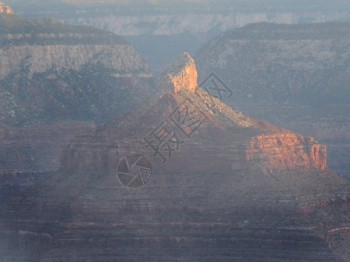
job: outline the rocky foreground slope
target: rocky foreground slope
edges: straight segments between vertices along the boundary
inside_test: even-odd
[[[151,101],[95,130],[74,138],[61,155],[62,169],[41,185],[12,200],[2,214],[0,235],[1,239],[2,256],[12,261],[231,261],[347,261],[349,257],[349,182],[326,168],[326,148],[314,140],[248,117],[224,104],[197,86],[197,72],[193,59],[184,53],[164,74],[161,84],[161,91]]]
[[[328,146],[329,150],[329,166],[333,169],[345,176],[349,176],[350,140],[350,110],[348,101],[350,100],[349,76],[350,62],[350,38],[349,23],[335,23],[288,25],[282,25],[262,23],[246,26],[242,28],[228,31],[207,43],[196,55],[200,82],[206,79],[211,73],[215,73],[231,90],[233,94],[222,92],[222,100],[238,108],[249,115],[266,120],[272,123],[315,138]],[[209,87],[213,95],[218,95],[214,88],[210,87],[213,84],[209,81]]]
[[[4,10],[0,15],[0,133],[8,133],[0,138],[0,173],[11,171],[25,172],[32,171],[56,171],[59,167],[59,161],[58,156],[62,147],[67,144],[69,140],[86,127],[90,128],[103,123],[115,116],[131,109],[152,94],[153,82],[146,63],[136,52],[131,45],[121,38],[111,33],[90,27],[66,25],[51,19],[34,20],[21,18]],[[37,135],[45,133],[42,138]]]

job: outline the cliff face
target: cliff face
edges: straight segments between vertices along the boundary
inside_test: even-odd
[[[298,130],[299,133],[306,135],[312,135],[327,145],[327,165],[338,173],[344,176],[348,179],[350,179],[349,171],[350,169],[349,155],[350,151],[350,118],[340,116],[340,114],[349,110],[347,105],[337,105],[337,111],[341,110],[341,112],[338,117],[328,116],[312,119],[309,118],[305,119],[295,119],[292,121],[283,122],[285,127],[291,130]]]
[[[131,109],[153,93],[153,80],[146,63],[126,41],[111,33],[89,27],[65,25],[52,19],[37,20],[23,19],[15,15],[0,14],[0,122],[11,130],[18,139],[3,137],[0,141],[2,145],[0,167],[1,173],[7,170],[30,171],[52,171],[59,168],[59,154],[62,146],[66,145],[74,135],[97,124],[101,124],[115,116]],[[43,139],[37,135],[39,129],[45,130]],[[5,130],[5,126],[0,129]]]
[[[44,73],[50,71],[54,68],[59,72],[65,69],[79,71],[83,66],[87,65],[96,66],[100,64],[113,71],[117,77],[129,77],[132,75],[136,77],[151,77],[147,71],[147,66],[141,58],[130,45],[104,45],[100,44],[92,45],[84,45],[78,43],[72,46],[66,45],[46,45],[26,46],[28,45],[7,47],[0,50],[1,65],[0,76],[0,80],[5,79],[9,74],[25,69],[28,77],[32,78],[34,74]],[[75,35],[71,38],[84,39],[84,34],[79,35]],[[48,39],[50,35],[37,38],[38,42],[42,39]],[[12,39],[21,38],[16,36],[4,36]],[[99,35],[90,35],[90,37],[99,37]],[[57,39],[54,34],[52,41]]]
[[[262,135],[255,137],[250,140],[250,145],[246,151],[247,161],[260,161],[271,168],[277,168],[281,169],[288,168],[292,168],[300,166],[325,170],[326,168],[327,151],[326,146],[318,144],[313,138],[305,138],[299,135],[289,133],[279,133],[281,134],[266,135]]]
[[[259,119],[263,119],[275,124],[307,136],[313,136],[319,141],[327,145],[329,149],[329,166],[345,176],[349,175],[349,166],[346,162],[349,157],[349,141],[348,137],[350,113],[348,103],[350,96],[348,85],[349,79],[350,35],[348,23],[337,23],[290,25],[278,25],[262,23],[250,25],[239,29],[227,31],[220,36],[210,41],[197,53],[196,58],[200,82],[213,72],[232,89],[233,96],[223,96],[223,100],[230,105],[234,105],[245,113]]]

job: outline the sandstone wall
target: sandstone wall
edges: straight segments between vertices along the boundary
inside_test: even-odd
[[[327,150],[326,146],[318,144],[313,138],[307,138],[291,133],[281,133],[283,134],[262,135],[255,137],[250,140],[250,144],[246,151],[246,156],[248,161],[260,161],[268,167],[273,168],[282,169],[300,167],[300,166],[314,168],[322,170],[326,169]]]

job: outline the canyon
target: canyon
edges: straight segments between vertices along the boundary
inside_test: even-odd
[[[90,27],[67,25],[52,19],[24,19],[11,12],[11,8],[0,2],[0,88],[0,260],[9,261],[288,261],[350,261],[350,182],[333,171],[333,167],[344,176],[347,162],[348,100],[347,76],[348,68],[348,23],[332,23],[308,25],[286,25],[256,24],[225,32],[205,45],[194,58],[185,52],[164,70],[157,87],[146,62],[127,41],[112,33]],[[187,29],[192,35],[198,29],[210,35],[209,24],[220,29],[225,19],[204,17],[196,22],[181,15],[177,18],[158,17],[145,26],[143,30],[151,30],[153,21],[163,32],[177,33]],[[139,16],[141,20],[133,20],[129,25],[143,24],[145,17]],[[175,19],[177,27],[169,28],[170,21]],[[136,33],[131,25],[126,31],[130,34]],[[128,24],[120,21],[121,29]]]
[[[139,107],[110,121],[104,125],[74,138],[61,154],[61,169],[44,181],[11,200],[3,211],[0,223],[1,255],[11,261],[81,261],[85,260],[102,261],[137,261],[144,260],[153,261],[176,260],[199,261],[267,261],[347,261],[349,257],[349,219],[350,183],[326,167],[326,148],[314,140],[249,117],[231,108],[199,87],[193,89],[197,82],[196,66],[194,61],[186,52],[164,71],[158,93]]]
[[[193,54],[210,39],[230,29],[237,28],[253,23],[268,22],[268,23],[287,24],[317,23],[335,21],[348,21],[350,16],[349,11],[349,3],[343,0],[335,0],[331,4],[325,1],[321,2],[313,0],[306,2],[298,1],[293,4],[269,0],[264,2],[253,0],[248,2],[240,1],[209,1],[205,3],[189,1],[163,2],[150,3],[149,1],[127,2],[103,1],[93,2],[81,1],[77,2],[53,0],[48,3],[42,0],[21,2],[17,0],[8,0],[9,4],[22,16],[35,18],[50,17],[69,24],[87,25],[110,31],[122,36],[133,45],[140,54],[146,59],[154,76],[159,77],[167,64],[184,51]]]
[[[325,2],[321,3],[313,1],[306,3],[301,1],[292,5],[288,3],[275,1],[263,2],[225,1],[217,2],[208,0],[205,4],[198,2],[186,1],[182,2],[172,2],[170,7],[158,2],[148,6],[137,5],[127,6],[109,5],[105,2],[94,3],[87,6],[82,3],[67,8],[67,12],[61,15],[51,11],[50,15],[70,24],[84,24],[111,31],[126,38],[137,50],[143,56],[147,59],[153,74],[159,77],[167,64],[184,51],[193,54],[209,40],[228,30],[242,27],[249,24],[263,22],[281,24],[291,24],[318,23],[334,21],[348,21],[350,16],[348,3],[344,1],[337,1],[330,4]]]

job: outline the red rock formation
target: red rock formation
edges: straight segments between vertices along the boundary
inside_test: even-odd
[[[327,155],[326,150],[326,146],[318,144],[313,138],[306,138],[299,135],[286,132],[288,133],[266,134],[251,138],[249,146],[246,151],[246,158],[248,162],[253,161],[259,161],[266,166],[271,168],[282,169],[297,167],[308,167],[322,170],[326,169],[326,159]]]
[[[0,14],[13,14],[13,10],[9,6],[4,4],[5,3],[0,2]]]
[[[161,85],[166,91],[173,90],[174,93],[178,93],[180,90],[184,89],[188,90],[193,93],[196,91],[197,85],[197,81],[198,77],[195,63],[188,53],[185,53],[178,59],[163,73]]]
[[[197,72],[194,61],[186,52],[184,56],[185,65],[180,64],[180,68],[182,68],[181,72],[177,74],[171,76],[171,80],[174,86],[174,92],[176,93],[185,88],[186,89],[193,93],[194,93],[197,87],[197,79],[198,77]]]

